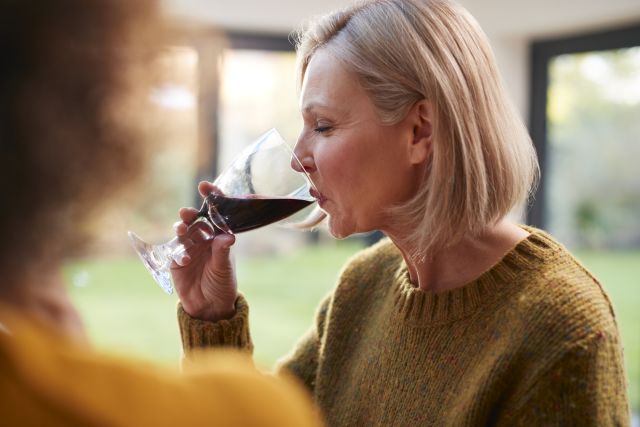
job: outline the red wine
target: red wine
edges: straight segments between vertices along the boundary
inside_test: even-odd
[[[238,233],[255,229],[281,220],[299,211],[312,203],[314,200],[309,200],[290,198],[271,198],[256,196],[241,198],[233,198],[220,195],[210,194],[205,201],[209,211],[200,212],[206,215],[217,225],[215,220],[216,212],[222,217],[230,230],[234,233]]]

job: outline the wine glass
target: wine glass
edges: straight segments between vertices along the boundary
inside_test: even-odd
[[[291,164],[298,163],[298,170],[305,171],[299,161],[276,129],[270,129],[249,146],[243,150],[213,183],[219,191],[207,195],[199,211],[197,220],[189,226],[189,230],[200,222],[197,231],[204,240],[209,240],[219,233],[233,234],[251,230],[282,220],[310,205],[316,199],[309,193],[314,186],[308,174],[294,171]],[[147,243],[130,230],[128,235],[136,252],[157,283],[166,293],[171,294],[173,290],[170,267],[174,260],[180,260],[192,244],[191,240],[176,237],[166,243],[155,245]]]

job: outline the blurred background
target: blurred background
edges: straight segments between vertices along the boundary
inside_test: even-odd
[[[130,228],[152,242],[170,238],[179,207],[200,205],[195,186],[200,179],[212,179],[246,145],[268,128],[276,127],[293,146],[300,128],[294,68],[295,56],[289,35],[307,19],[348,3],[340,1],[280,0],[164,0],[164,9],[173,29],[160,65],[163,78],[149,95],[159,118],[150,169],[142,192],[127,206],[115,206],[97,225],[100,237],[88,257],[71,261],[66,269],[69,286],[95,344],[112,352],[132,352],[147,359],[174,364],[180,359],[180,345],[175,317],[176,297],[165,295],[154,283],[127,243],[126,232]],[[640,134],[640,2],[636,0],[536,0],[466,0],[462,2],[478,20],[492,42],[509,94],[530,128],[542,164],[543,179],[531,208],[515,214],[524,222],[547,229],[568,246],[603,283],[612,298],[622,332],[632,405],[640,409]],[[350,255],[371,242],[376,236],[356,236],[338,243],[321,230],[304,233],[269,227],[239,236],[235,251],[240,287],[251,302],[251,320],[257,362],[266,368],[292,348],[297,338],[310,326],[316,304],[332,287],[340,269]]]

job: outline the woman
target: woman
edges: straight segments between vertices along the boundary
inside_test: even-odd
[[[320,304],[315,325],[278,369],[295,374],[312,392],[330,425],[629,425],[621,344],[611,304],[599,283],[558,243],[541,230],[514,224],[505,218],[510,210],[526,199],[538,173],[535,154],[527,132],[505,95],[488,41],[472,17],[462,7],[445,0],[369,0],[321,18],[302,35],[298,48],[301,88],[300,107],[305,124],[294,151],[316,186],[318,203],[327,216],[330,233],[339,238],[360,232],[382,230],[389,238],[355,256],[344,269],[333,292]],[[239,294],[228,254],[234,237],[221,234],[173,269],[180,298],[179,319],[185,348],[215,345],[250,346],[246,302]],[[183,208],[177,234],[183,236],[196,211]],[[216,190],[210,184],[200,183],[201,194]]]
[[[243,361],[229,355],[205,356],[208,361],[187,366],[183,375],[176,370],[149,366],[96,353],[85,342],[82,323],[66,292],[61,273],[61,262],[87,238],[82,232],[88,222],[142,167],[140,123],[145,119],[140,104],[147,100],[143,76],[148,76],[157,38],[155,2],[150,0],[50,0],[43,2],[4,0],[0,2],[0,48],[4,56],[0,64],[0,191],[3,207],[0,211],[0,234],[3,238],[0,265],[3,273],[0,288],[0,424],[6,426],[240,426],[248,425],[281,426],[317,425],[310,404],[294,385],[261,375]]]

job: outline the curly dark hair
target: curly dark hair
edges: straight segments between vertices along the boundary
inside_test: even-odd
[[[142,99],[131,94],[144,88],[146,82],[140,76],[157,51],[160,28],[156,0],[0,0],[0,156],[0,234],[2,241],[0,264],[4,284],[12,281],[43,263],[54,265],[85,239],[85,220],[122,188],[136,179],[144,161],[141,126],[131,102]]]

